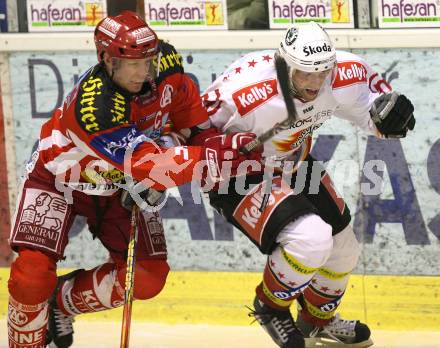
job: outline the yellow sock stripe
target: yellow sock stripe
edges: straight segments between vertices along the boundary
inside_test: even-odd
[[[317,268],[314,268],[306,266],[300,262],[292,255],[286,252],[284,248],[281,248],[282,255],[284,259],[295,272],[305,275],[309,275],[315,273],[317,270]]]
[[[287,300],[282,300],[273,295],[271,291],[269,290],[264,281],[263,280],[263,285],[262,290],[263,288],[263,293],[266,295],[268,299],[277,305],[283,307],[288,307],[292,304],[293,300],[285,301]]]
[[[328,312],[324,312],[322,311],[318,308],[310,303],[305,299],[305,302],[307,309],[311,315],[317,318],[327,320],[325,319],[330,319],[334,316],[335,312],[335,310]]]
[[[347,272],[336,272],[326,268],[320,267],[322,268],[319,268],[317,273],[322,276],[328,279],[334,280],[338,280],[343,278],[351,274],[351,271]]]
[[[156,298],[144,301],[135,301],[133,307],[133,320],[173,324],[249,325],[248,311],[243,305],[251,306],[255,293],[255,288],[261,281],[261,272],[195,272],[171,271],[164,289]],[[440,286],[440,276],[415,276],[363,275],[355,274],[350,276],[349,285],[337,311],[345,319],[358,319],[368,324],[372,330],[378,329],[385,330],[419,331],[423,330],[440,331],[440,298],[438,294]],[[5,320],[8,309],[8,293],[7,286],[10,268],[0,268],[0,320]],[[123,311],[119,308],[85,315],[77,316],[78,321],[121,321]],[[2,332],[0,329],[0,347],[3,337],[7,337],[6,324]],[[72,270],[58,270],[64,274]]]

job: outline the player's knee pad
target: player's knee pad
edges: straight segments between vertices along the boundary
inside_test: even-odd
[[[138,262],[136,270],[135,279],[134,297],[137,299],[147,299],[152,298],[158,295],[162,290],[165,285],[168,273],[169,273],[169,266],[166,260],[144,260]]]
[[[308,214],[297,219],[286,226],[277,237],[277,241],[282,248],[287,252],[293,255],[299,261],[310,267],[319,267],[324,264],[331,254],[333,246],[332,231],[332,227],[323,220],[318,215],[312,214]]]
[[[359,258],[361,252],[361,248],[359,244],[352,228],[349,224],[348,226],[339,233],[333,237],[333,247],[331,261],[331,268],[339,272],[347,272],[352,270],[356,265]]]
[[[56,261],[40,251],[28,249],[23,249],[19,251],[19,257],[12,263],[8,285],[10,295],[17,301],[24,304],[33,305],[41,303],[49,299],[55,289],[57,281],[56,268]]]
[[[169,273],[169,266],[166,260],[153,260],[140,260],[136,261],[134,288],[134,299],[143,300],[155,297],[159,294],[165,285],[168,273]],[[118,279],[121,285],[124,286],[125,282],[126,269],[119,266]]]

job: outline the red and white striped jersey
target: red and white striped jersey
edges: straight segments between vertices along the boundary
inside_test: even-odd
[[[275,155],[277,159],[284,159],[297,150],[302,146],[307,148],[304,155],[309,152],[312,133],[326,121],[333,116],[346,119],[354,123],[370,134],[378,134],[377,130],[370,117],[369,111],[374,100],[382,93],[390,92],[391,88],[387,82],[379,75],[361,58],[351,53],[341,51],[337,51],[337,65],[332,73],[326,79],[315,100],[307,102],[294,98],[294,102],[297,110],[297,119],[290,128],[281,131],[264,144],[264,153],[266,157]],[[248,54],[236,61],[207,89],[202,98],[210,116],[212,123],[223,132],[234,132],[238,131],[251,132],[259,135],[270,129],[287,118],[287,112],[280,86],[277,80],[274,59],[274,51],[261,51]]]
[[[56,184],[66,186],[89,194],[102,195],[110,195],[119,189],[114,183],[123,182],[126,173],[139,182],[148,178],[147,183],[153,188],[161,190],[191,181],[194,166],[201,158],[201,147],[182,146],[164,150],[157,143],[167,121],[171,121],[177,130],[195,126],[208,120],[207,112],[202,105],[197,87],[191,79],[184,73],[180,56],[171,45],[161,42],[160,47],[161,52],[160,73],[156,81],[156,93],[147,82],[140,94],[133,95],[114,84],[102,65],[97,65],[85,73],[64,101],[63,105],[55,111],[50,119],[42,126],[38,150],[33,159],[27,166],[28,175],[36,175],[43,180],[54,180]]]

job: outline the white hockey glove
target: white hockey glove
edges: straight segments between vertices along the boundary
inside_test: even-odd
[[[166,197],[165,191],[160,191],[153,189],[146,188],[140,192],[138,192],[133,187],[132,193],[126,190],[122,190],[121,197],[121,205],[128,210],[132,210],[134,204],[138,204],[141,209],[144,203],[151,207],[154,207],[160,205]],[[142,185],[137,183],[133,186]]]
[[[416,122],[413,113],[414,107],[410,100],[404,95],[397,92],[393,92],[391,93],[382,95],[375,100],[370,110],[371,117],[379,131],[387,138],[404,138],[406,135],[408,130],[413,130]]]

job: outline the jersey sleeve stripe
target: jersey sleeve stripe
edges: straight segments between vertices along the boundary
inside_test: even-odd
[[[44,167],[52,173],[52,174],[57,175],[61,174],[78,165],[78,162],[82,160],[83,158],[87,156],[82,150],[77,147],[74,147],[69,150],[60,154],[51,161],[45,163]]]
[[[46,150],[50,148],[54,145],[58,146],[59,147],[64,147],[72,143],[73,142],[58,130],[54,129],[53,128],[51,135],[45,138],[40,140],[39,145],[39,150],[42,151]]]

